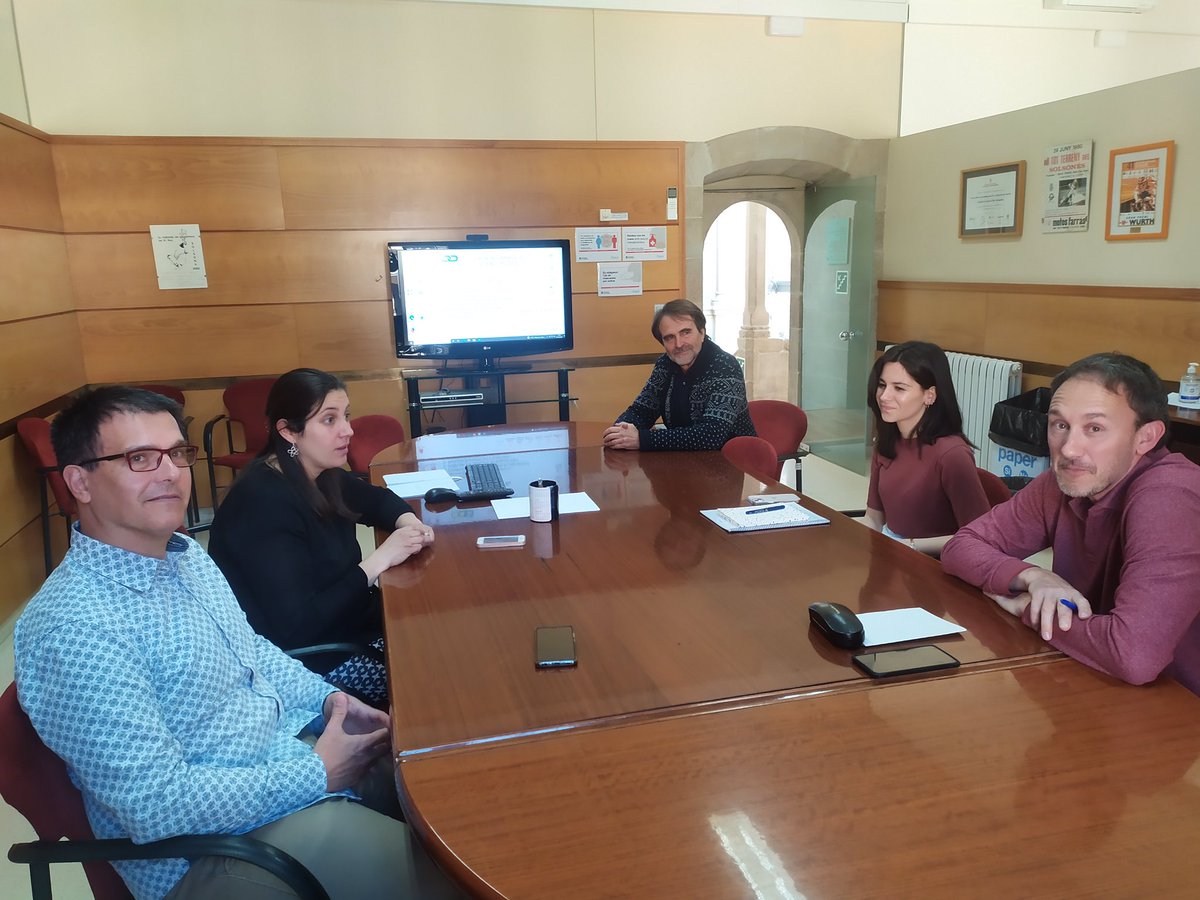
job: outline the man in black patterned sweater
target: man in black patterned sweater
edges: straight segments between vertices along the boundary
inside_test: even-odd
[[[719,450],[731,437],[756,434],[748,410],[744,374],[737,360],[705,336],[706,319],[701,309],[688,299],[677,299],[666,304],[655,315],[650,331],[666,352],[658,359],[646,385],[631,405],[604,433],[604,446],[610,449],[639,450]],[[666,430],[651,428],[660,417]]]

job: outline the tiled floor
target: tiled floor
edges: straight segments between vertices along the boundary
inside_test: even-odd
[[[803,462],[803,489],[809,495],[835,509],[860,509],[865,505],[866,479],[860,475],[841,468],[815,456],[809,456]],[[92,896],[80,866],[60,865],[51,868],[55,900],[88,900]],[[34,839],[35,835],[26,820],[5,804],[0,803],[0,851],[6,852],[11,843]],[[0,899],[18,900],[31,896],[26,868],[4,860],[0,861]],[[13,677],[13,654],[11,632],[15,620],[0,625],[0,686],[6,686]],[[368,529],[360,527],[360,539],[368,549],[373,548],[373,533]],[[795,482],[794,464],[789,463],[782,480],[792,486]]]

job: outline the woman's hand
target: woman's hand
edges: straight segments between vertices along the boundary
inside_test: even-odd
[[[433,541],[432,529],[423,525],[415,526],[406,524],[392,532],[384,542],[359,565],[367,576],[369,584],[374,584],[382,572],[402,563],[410,557],[419,552]]]

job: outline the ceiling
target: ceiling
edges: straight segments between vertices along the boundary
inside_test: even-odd
[[[1194,0],[1157,0],[1153,9],[1138,13],[1044,8],[1043,0],[465,0],[470,3],[493,5],[549,7],[644,12],[829,19],[892,22],[915,25],[946,25],[988,28],[1043,28],[1047,29],[1127,31],[1200,36],[1200,4]],[[1131,0],[1085,0],[1097,6],[1127,4]],[[427,0],[431,2],[460,3],[464,0]]]

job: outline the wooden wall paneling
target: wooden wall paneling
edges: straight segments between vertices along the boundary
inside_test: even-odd
[[[1147,362],[1166,380],[1177,380],[1189,361],[1196,359],[1200,341],[1200,303],[1160,299],[1142,299],[1081,295],[1006,293],[995,291],[987,293],[987,337],[985,353],[998,356],[1016,354],[1016,358],[1064,365],[1096,352],[1118,350]]]
[[[22,230],[0,227],[0,321],[28,318],[72,311],[74,303],[66,262],[68,258],[65,240],[61,234]]]
[[[0,421],[18,417],[28,411],[76,389],[87,382],[79,333],[74,312],[0,324]]]
[[[984,353],[987,319],[986,296],[980,292],[962,289],[957,290],[892,288],[880,286],[876,330],[878,341],[894,343],[910,340],[930,341],[948,349],[971,353]]]
[[[336,300],[388,300],[386,245],[391,240],[461,240],[470,229],[417,229],[411,230],[248,232],[208,232],[201,234],[209,285],[206,289],[159,290],[148,231],[125,234],[78,234],[66,236],[66,254],[78,309],[324,302]],[[681,291],[682,260],[674,256],[667,260],[646,262],[642,267],[646,291]],[[530,238],[574,239],[574,228],[490,229],[486,232],[495,240]],[[574,293],[596,293],[596,264],[573,263],[572,278]],[[680,246],[679,226],[668,226],[668,245],[673,248]]]
[[[404,383],[397,377],[391,378],[374,378],[366,380],[351,380],[347,382],[348,393],[350,398],[352,418],[369,414],[381,414],[388,415],[400,420],[404,424],[407,435],[408,423]]]
[[[38,483],[41,476],[35,471],[35,463],[16,434],[0,440],[0,497],[4,498],[0,506],[0,543],[6,541],[32,522],[37,522],[40,517],[40,505]]]
[[[67,236],[71,274],[79,309],[169,307],[321,302],[336,300],[387,300],[386,251],[387,232],[357,231],[331,232],[202,232],[202,241],[209,287],[202,289],[159,290],[147,231],[131,234],[87,234]]]
[[[41,523],[35,520],[7,540],[0,543],[0,622],[9,620],[41,586],[45,578]],[[66,532],[61,520],[56,518],[52,523],[52,561],[56,564],[66,552]]]
[[[662,353],[662,346],[651,336],[650,329],[655,305],[665,303],[679,296],[675,291],[666,291],[627,297],[600,297],[594,294],[575,295],[573,307],[574,350],[538,357],[543,360],[568,360],[581,357],[657,353]]]
[[[653,368],[649,365],[579,369],[571,374],[571,393],[579,399],[572,409],[571,418],[576,421],[588,421],[611,422],[627,408],[644,386]]]
[[[683,186],[683,145],[600,145],[552,147],[527,145],[340,147],[278,147],[286,227],[292,229],[357,228],[416,228],[550,226],[569,226],[597,222],[600,207],[629,213],[629,224],[659,223],[665,218],[666,188]]]
[[[61,201],[63,228],[66,232],[143,232],[152,224],[199,224],[203,232],[211,230],[270,230],[284,227],[277,161],[274,148],[263,146],[216,146],[209,144],[115,144],[66,141],[52,145]]]
[[[63,224],[50,145],[45,140],[6,123],[0,123],[0,185],[0,225],[61,233]]]
[[[334,371],[347,371],[395,368],[399,366],[395,351],[390,301],[381,301],[314,304],[299,304],[292,308],[295,319],[298,365]]]
[[[260,306],[175,309],[83,311],[78,313],[88,382],[153,382],[192,378],[245,376],[286,371],[299,365],[295,319],[292,306]]]

